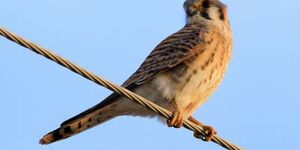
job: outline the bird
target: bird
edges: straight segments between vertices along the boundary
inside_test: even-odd
[[[158,44],[139,67],[122,85],[122,86],[172,112],[172,117],[166,119],[160,118],[168,127],[181,128],[185,119],[203,127],[207,134],[204,136],[200,133],[194,132],[194,136],[205,141],[210,141],[217,132],[213,127],[203,124],[192,116],[195,111],[206,102],[222,82],[232,55],[233,38],[227,11],[227,6],[222,2],[218,0],[186,0],[183,5],[186,16],[186,23],[181,29],[168,37]],[[72,136],[117,117],[126,115],[130,116],[153,117],[159,117],[157,114],[143,107],[116,93],[113,93],[98,104],[75,116],[63,122],[60,127],[44,136],[40,140],[40,144],[49,144]]]

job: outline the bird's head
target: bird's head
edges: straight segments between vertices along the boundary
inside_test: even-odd
[[[186,13],[187,19],[187,24],[195,24],[204,20],[221,21],[219,22],[229,23],[227,15],[227,12],[226,5],[221,2],[218,0],[186,0],[184,4],[184,8]]]

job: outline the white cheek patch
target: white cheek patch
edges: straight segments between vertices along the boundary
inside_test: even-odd
[[[209,7],[208,13],[209,17],[213,20],[220,20],[220,13],[219,8],[215,7],[211,7],[210,9]]]

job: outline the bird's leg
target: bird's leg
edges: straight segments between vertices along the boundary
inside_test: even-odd
[[[172,105],[174,106],[174,110],[172,116],[173,117],[170,117],[167,121],[168,126],[171,127],[180,128],[182,126],[183,122],[183,116],[182,112],[178,106],[178,105],[174,99],[172,102],[171,100]]]
[[[207,126],[203,124],[191,116],[187,119],[190,121],[202,127],[204,127],[202,128],[206,131],[206,135],[204,137],[202,133],[195,132],[194,135],[197,138],[201,139],[205,141],[211,141],[211,140],[217,133],[215,129],[209,126]]]

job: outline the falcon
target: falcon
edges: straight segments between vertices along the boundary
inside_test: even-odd
[[[163,40],[149,55],[133,75],[126,80],[122,86],[155,103],[173,113],[172,117],[163,120],[170,127],[180,128],[183,124],[183,120],[187,119],[198,125],[202,126],[208,132],[204,137],[199,133],[194,133],[194,136],[209,142],[216,133],[212,127],[204,125],[191,116],[195,110],[201,106],[217,88],[223,79],[226,70],[231,56],[232,44],[232,35],[226,7],[223,3],[218,0],[186,0],[184,3],[184,8],[186,15],[186,24],[182,29]],[[47,144],[70,137],[83,131],[117,117],[127,115],[133,116],[154,117],[159,115],[135,103],[130,100],[115,93],[113,93],[98,104],[91,108],[63,122],[59,128],[45,135],[40,141],[41,144]]]

